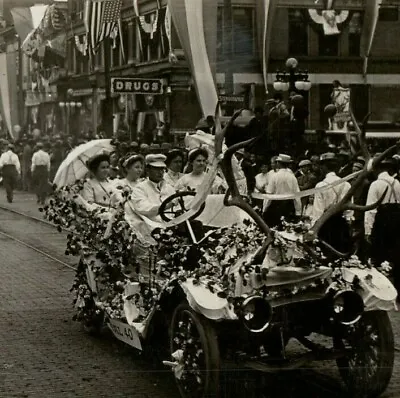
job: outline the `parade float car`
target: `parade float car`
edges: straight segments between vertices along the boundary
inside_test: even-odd
[[[160,216],[168,222],[166,228],[152,231],[157,245],[144,248],[126,226],[123,216],[116,216],[97,251],[86,246],[81,258],[73,288],[76,293],[75,306],[86,329],[93,333],[107,325],[117,339],[140,350],[159,342],[158,333],[168,329],[164,365],[171,367],[181,395],[186,398],[220,396],[221,390],[220,379],[228,363],[236,363],[240,368],[266,372],[300,368],[310,361],[336,361],[345,386],[353,397],[375,397],[384,392],[390,382],[394,360],[394,339],[388,311],[395,309],[397,292],[384,274],[386,264],[378,267],[363,264],[355,257],[338,251],[318,238],[318,231],[330,217],[347,209],[366,211],[377,206],[362,207],[351,204],[351,197],[374,167],[394,151],[394,146],[372,161],[363,144],[364,156],[368,157],[365,168],[356,176],[348,193],[340,202],[334,205],[312,226],[306,223],[286,224],[282,232],[269,228],[261,217],[239,193],[232,169],[232,155],[255,141],[251,140],[236,144],[223,151],[222,141],[227,129],[217,131],[215,139],[215,158],[223,172],[229,187],[224,200],[226,207],[236,206],[248,214],[249,222],[213,229],[196,220],[205,207],[193,192],[179,192],[165,201],[160,208]],[[286,347],[291,339],[296,339],[306,349],[305,353],[289,356]],[[319,344],[318,335],[331,342],[327,345]],[[69,250],[77,242],[70,236]],[[361,141],[365,134],[360,130]]]

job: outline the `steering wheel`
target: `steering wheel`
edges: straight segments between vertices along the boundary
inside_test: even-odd
[[[185,202],[184,198],[190,196],[194,197],[196,194],[196,192],[190,191],[181,191],[183,192],[178,192],[170,196],[166,199],[163,202],[160,206],[159,210],[159,214],[163,221],[168,222],[178,217],[183,214],[189,210],[185,206]],[[191,220],[196,218],[204,211],[205,207],[205,203],[203,203],[199,209],[190,219]],[[180,207],[176,209],[175,207]]]

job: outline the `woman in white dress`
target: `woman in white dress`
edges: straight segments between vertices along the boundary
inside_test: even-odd
[[[174,149],[167,153],[166,158],[167,171],[164,175],[164,179],[171,187],[175,187],[177,183],[184,175],[182,172],[184,160],[184,154],[179,149]]]
[[[94,207],[102,207],[109,208],[113,207],[112,200],[115,193],[115,183],[109,180],[109,176],[110,158],[108,154],[103,153],[95,156],[88,160],[86,164],[88,169],[91,173],[91,177],[85,182],[82,190],[79,195],[90,205],[94,205]]]
[[[119,180],[115,184],[117,189],[117,193],[113,199],[114,202],[120,203],[129,197],[122,194],[127,191],[129,196],[132,192],[132,190],[139,182],[144,181],[142,177],[144,169],[144,159],[142,155],[138,154],[129,154],[123,161],[121,165],[125,173],[125,178]]]
[[[183,175],[175,185],[175,189],[178,191],[184,191],[191,190],[197,191],[199,186],[202,184],[207,174],[206,171],[208,160],[209,155],[207,150],[201,147],[192,150],[189,152],[188,159],[189,164],[192,166],[192,172],[188,174]],[[221,178],[217,176],[215,180],[211,190],[211,194],[223,193],[225,189],[223,182]]]
[[[143,180],[142,176],[144,169],[144,159],[142,155],[138,154],[132,154],[127,157],[124,161],[122,165],[126,173],[126,177],[118,182],[125,187],[129,187],[131,189],[136,186],[139,182]]]

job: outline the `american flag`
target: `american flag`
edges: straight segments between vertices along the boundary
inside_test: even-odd
[[[122,0],[86,0],[85,9],[84,21],[88,37],[88,45],[92,52],[96,52],[100,43],[106,38],[108,38],[118,24],[120,17],[122,4]]]

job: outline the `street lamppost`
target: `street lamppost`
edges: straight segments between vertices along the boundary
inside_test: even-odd
[[[77,109],[78,109],[82,107],[82,103],[81,102],[69,101],[65,101],[67,102],[61,101],[63,102],[59,102],[59,107],[63,110],[64,114],[65,131],[68,137],[70,134],[70,119],[76,108]]]
[[[309,91],[312,85],[308,78],[309,78],[308,71],[304,70],[297,69],[298,61],[294,58],[288,58],[285,64],[287,71],[276,71],[276,79],[273,85],[275,91],[282,91],[284,92],[288,90],[297,92],[298,91]]]

